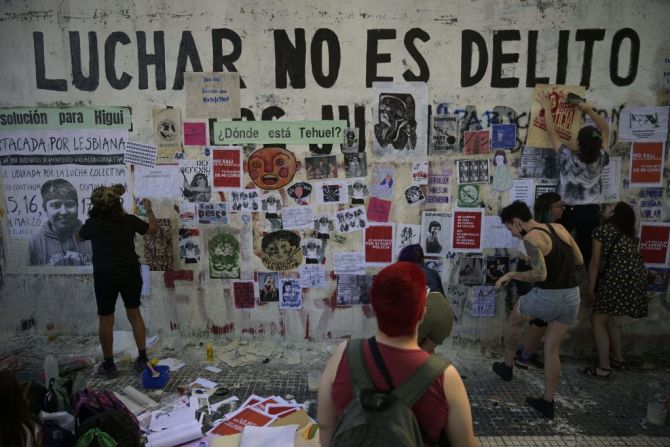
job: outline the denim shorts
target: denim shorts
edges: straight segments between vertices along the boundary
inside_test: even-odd
[[[548,322],[556,321],[568,325],[573,325],[577,320],[580,304],[580,296],[579,287],[560,289],[541,289],[534,286],[530,292],[519,299],[519,310],[522,315],[533,318],[539,318]]]

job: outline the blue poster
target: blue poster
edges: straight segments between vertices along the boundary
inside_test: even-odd
[[[516,124],[493,124],[491,134],[491,150],[500,149],[511,149],[516,147]]]

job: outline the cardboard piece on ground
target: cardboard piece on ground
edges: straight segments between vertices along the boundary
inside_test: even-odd
[[[213,437],[210,442],[209,447],[239,447],[241,439],[242,433],[238,433],[236,434],[221,436]]]
[[[298,430],[313,422],[309,415],[305,411],[301,409],[284,417],[281,417],[268,425],[273,427],[297,424],[299,426]]]

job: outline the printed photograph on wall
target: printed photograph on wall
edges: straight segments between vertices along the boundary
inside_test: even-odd
[[[207,235],[208,239],[207,242],[209,261],[209,266],[210,278],[240,278],[240,250],[238,237],[231,228],[221,226]]]
[[[403,248],[409,245],[417,244],[421,244],[421,225],[401,223],[396,223],[395,248],[395,253],[399,254]]]
[[[261,303],[274,302],[279,302],[279,284],[280,284],[278,272],[256,272],[259,294],[259,300]]]
[[[349,179],[347,183],[348,194],[350,198],[350,205],[362,205],[365,203],[365,199],[369,194],[369,190],[368,185],[366,179]]]
[[[464,256],[461,257],[459,275],[459,284],[467,286],[482,285],[484,280],[484,273],[485,265],[483,257]]]
[[[422,230],[421,243],[425,256],[440,257],[445,256],[449,247],[449,238],[451,231],[451,213],[443,212],[424,211],[422,214]]]
[[[400,159],[408,159],[413,157],[426,155],[427,139],[428,130],[427,125],[427,84],[417,82],[401,83],[375,82],[372,87],[373,97],[373,155],[378,158],[383,158],[387,160]]]
[[[337,291],[336,306],[346,306],[370,304],[370,298],[369,291],[371,287],[374,276],[372,275],[361,275],[343,274],[337,276]]]
[[[363,177],[367,176],[367,160],[365,151],[358,153],[345,153],[344,158],[345,176],[348,178],[359,177]]]
[[[296,205],[309,205],[311,196],[312,188],[312,184],[305,182],[297,182],[290,186],[287,190],[287,194],[295,201]]]
[[[303,258],[301,248],[301,239],[299,235],[294,232],[286,230],[279,230],[264,235],[261,240],[261,260],[264,266],[270,270],[275,271],[283,271],[296,269],[302,264]]]
[[[144,235],[144,256],[151,271],[170,271],[174,270],[173,244],[172,231],[172,223],[171,219],[157,219],[159,226],[159,230],[156,235]]]
[[[388,200],[392,198],[393,194],[393,189],[395,174],[395,167],[391,165],[379,164],[372,164],[371,189],[371,194],[376,197]]]
[[[534,178],[553,179],[558,180],[559,172],[558,172],[556,151],[553,149],[534,147],[524,145],[522,149],[518,173],[519,178]]]
[[[301,241],[302,252],[305,264],[319,264],[323,258],[325,251],[325,240],[320,239],[316,238],[306,238]]]
[[[286,149],[279,147],[267,146],[257,150],[250,155],[247,163],[248,173],[252,181],[257,187],[267,190],[275,190],[287,185],[292,181],[294,176],[300,165],[293,153]]]
[[[464,132],[464,155],[474,155],[485,154],[490,151],[490,134],[489,130],[478,130],[474,131],[468,131]]]
[[[509,272],[510,266],[510,261],[508,256],[488,256],[486,259],[486,276],[485,283],[488,285],[495,285],[496,281],[505,274]]]
[[[279,304],[280,309],[301,309],[303,304],[299,280],[295,279],[281,279],[280,299]]]
[[[489,183],[489,163],[488,159],[481,159],[477,160],[467,159],[456,160],[456,162],[458,173],[458,184],[471,183]]]
[[[448,154],[456,152],[460,152],[460,120],[457,114],[444,114],[442,115],[435,115],[432,117],[431,138],[431,144],[429,148],[428,154],[433,155]]]
[[[327,156],[319,156],[305,157],[306,176],[307,180],[316,179],[338,178],[337,157],[334,155],[329,155]]]
[[[364,146],[362,151],[359,148],[359,137],[360,129],[356,127],[349,127],[346,132],[344,142],[341,146],[341,153],[355,153],[364,151]]]
[[[179,240],[179,250],[181,262],[185,264],[196,264],[200,262],[201,254],[199,240],[199,230],[195,228],[181,228],[178,230]]]
[[[211,199],[211,187],[209,175],[211,175],[210,160],[187,160],[183,159],[178,162],[183,179],[182,196],[184,201],[191,202],[209,202]]]

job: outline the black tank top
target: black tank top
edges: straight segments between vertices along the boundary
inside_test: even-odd
[[[574,254],[571,246],[563,241],[557,234],[552,226],[548,224],[549,231],[538,227],[532,228],[529,232],[537,229],[548,234],[552,242],[552,248],[550,252],[544,256],[547,273],[545,281],[535,283],[535,287],[543,289],[563,289],[576,287],[577,283],[575,275],[575,263]]]

